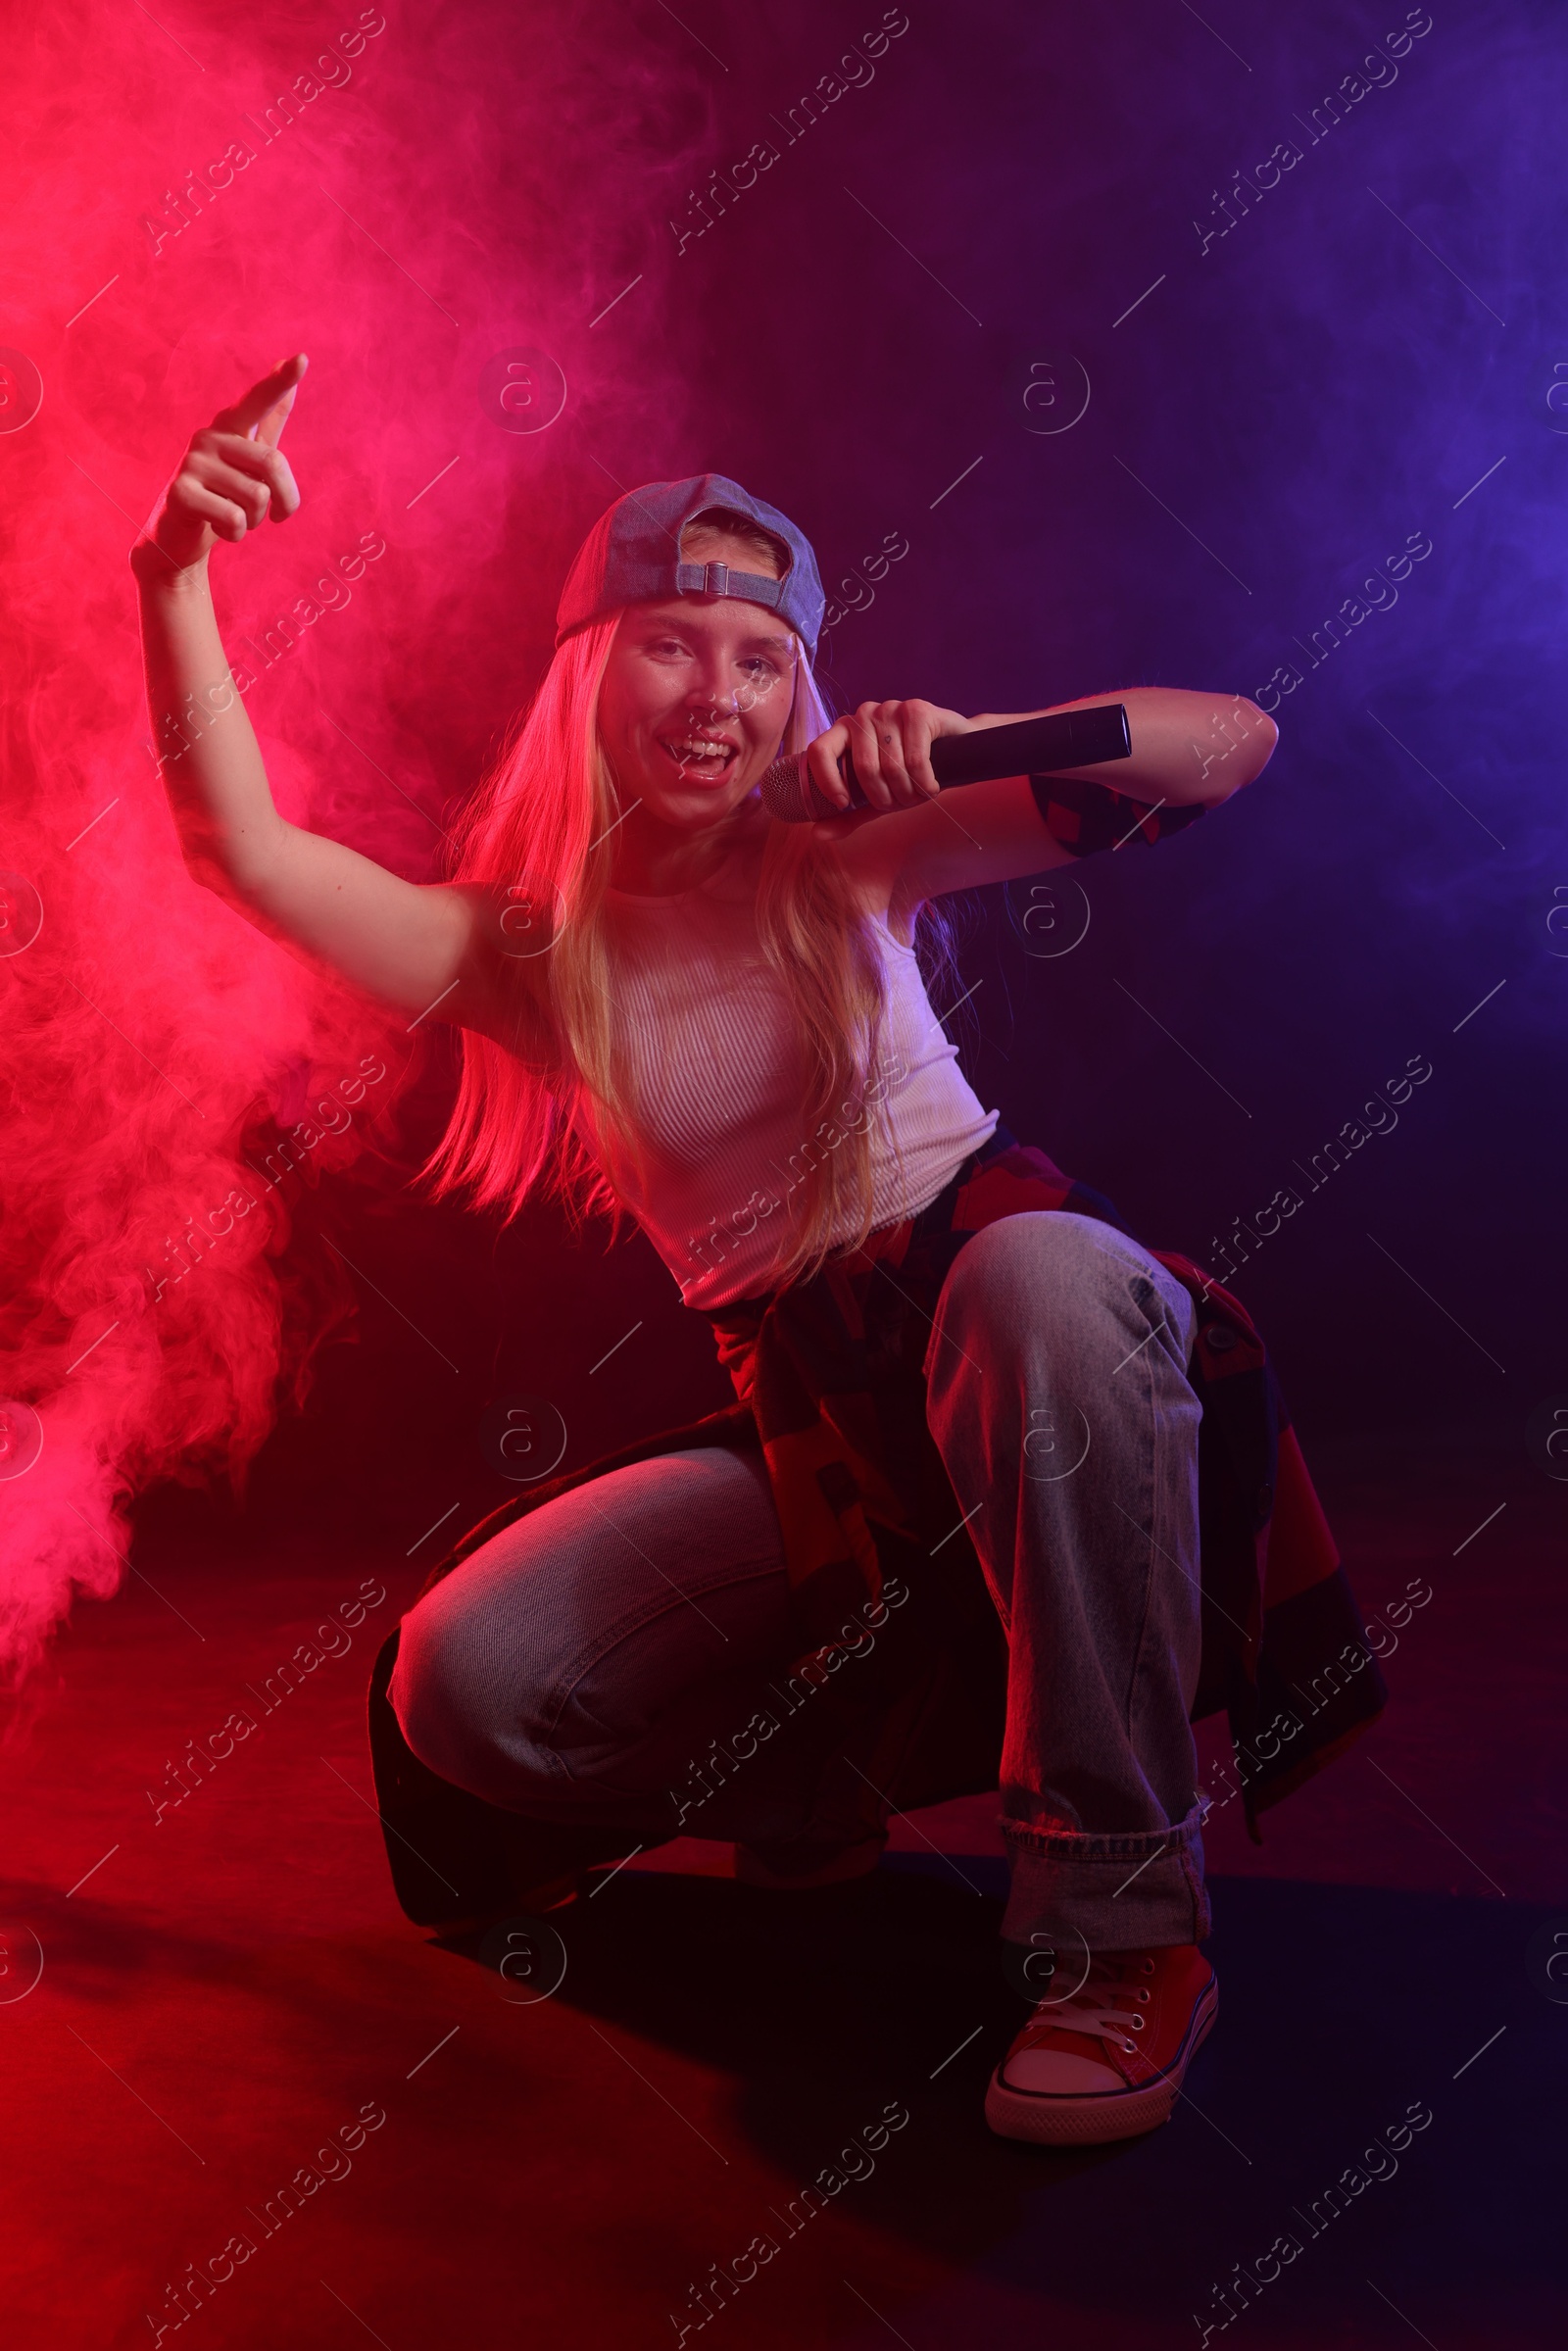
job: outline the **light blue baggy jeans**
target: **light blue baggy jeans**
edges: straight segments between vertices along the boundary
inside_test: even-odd
[[[1097,1219],[1050,1210],[1002,1218],[968,1240],[942,1289],[926,1358],[928,1420],[1008,1641],[1001,1827],[1012,1867],[1004,1937],[1116,1950],[1196,1941],[1208,1933],[1191,1708],[1200,1666],[1199,1400],[1186,1375],[1196,1322],[1191,1295],[1135,1241]],[[785,1678],[795,1646],[780,1532],[761,1461],[715,1446],[638,1462],[561,1496],[502,1532],[425,1595],[406,1618],[390,1696],[409,1746],[438,1775],[504,1808],[553,1822],[617,1826],[646,1846],[682,1834],[765,1844],[808,1835],[824,1761],[808,1698]]]

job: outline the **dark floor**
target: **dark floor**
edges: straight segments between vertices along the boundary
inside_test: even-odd
[[[1531,1979],[1531,1938],[1568,1919],[1562,1846],[1564,1511],[1568,1494],[1497,1445],[1387,1441],[1314,1450],[1314,1466],[1368,1612],[1424,1576],[1433,1589],[1386,1665],[1394,1703],[1369,1740],[1269,1820],[1260,1852],[1226,1806],[1210,1822],[1223,2014],[1172,2124],[1144,2141],[1061,2157],[995,2140],[979,2115],[985,2076],[1020,2012],[995,1961],[1003,1869],[986,1800],[945,1807],[901,1825],[883,1870],[858,1888],[775,1898],[736,1886],[724,1848],[687,1842],[621,1870],[536,1942],[523,1991],[566,1972],[551,1998],[514,2000],[495,1969],[408,1926],[392,1901],[371,1806],[362,1698],[373,1647],[420,1580],[416,1568],[309,1534],[284,1557],[215,1516],[137,1548],[144,1581],[77,1615],[29,1728],[4,1755],[11,1855],[0,1898],[11,2280],[4,2294],[6,2346],[216,2345],[567,2346],[742,2345],[1162,2347],[1219,2338],[1217,2288],[1291,2231],[1303,2249],[1232,2324],[1252,2345],[1536,2346],[1562,2339],[1560,2111],[1567,2012]],[[213,1732],[365,1577],[387,1589],[359,1631],[175,1808],[165,1763]],[[828,2210],[787,2233],[789,2200],[893,2101],[910,2118]],[[1303,2216],[1412,2106],[1432,2120],[1319,2234]],[[763,2231],[781,2248],[701,2331],[689,2290]],[[195,2262],[224,2277],[184,2328],[165,2291]],[[329,2132],[382,2115],[351,2154],[321,2155]],[[285,2220],[265,2208],[305,2166],[303,2207]],[[256,2247],[231,2276],[218,2255],[238,2234]]]

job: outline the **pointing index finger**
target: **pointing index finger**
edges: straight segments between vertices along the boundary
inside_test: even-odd
[[[234,405],[220,412],[213,421],[217,428],[236,432],[275,448],[309,362],[304,354],[295,354],[250,387]]]

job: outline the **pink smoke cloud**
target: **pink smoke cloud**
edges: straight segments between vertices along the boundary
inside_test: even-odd
[[[619,478],[684,461],[674,358],[656,370],[627,336],[666,293],[668,196],[710,140],[685,63],[619,26],[608,45],[548,10],[281,8],[245,20],[208,3],[151,17],[99,5],[35,24],[12,70],[12,299],[0,328],[1,568],[16,650],[8,669],[0,893],[0,1084],[6,1108],[0,1256],[0,1680],[22,1679],[79,1591],[104,1597],[123,1575],[131,1500],[157,1479],[242,1478],[284,1401],[299,1398],[320,1341],[353,1317],[353,1285],[338,1263],[290,1249],[290,1202],[320,1167],[348,1165],[388,1131],[387,1107],[420,1042],[395,1017],[295,959],[188,880],[164,801],[142,690],[128,552],[192,430],[286,351],[308,350],[313,366],[285,442],[306,501],[296,520],[214,561],[219,616],[285,815],[337,835],[416,880],[438,874],[448,812],[538,672],[564,560]]]

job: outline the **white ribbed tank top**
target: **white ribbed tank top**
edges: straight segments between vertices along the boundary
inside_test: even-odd
[[[832,1148],[840,1127],[812,1137],[804,1129],[805,1075],[786,995],[762,956],[755,914],[756,879],[751,859],[737,854],[702,885],[672,897],[651,898],[611,890],[605,904],[615,1013],[642,1164],[619,1163],[596,1129],[590,1102],[579,1099],[576,1128],[694,1307],[710,1308],[764,1291],[812,1157]],[[930,1204],[964,1158],[993,1133],[1000,1113],[984,1109],[957,1067],[957,1054],[930,1006],[914,954],[877,918],[871,928],[883,959],[886,1004],[878,1065],[869,1075],[868,1093],[885,1102],[885,1115],[871,1115],[873,1228],[895,1223]]]

